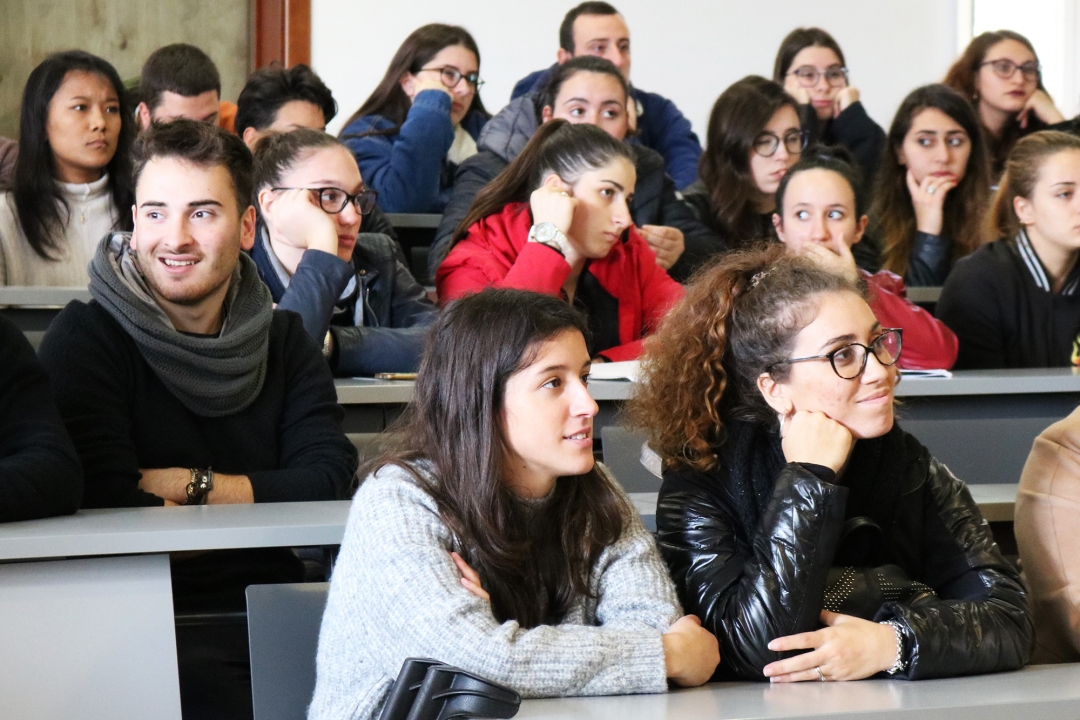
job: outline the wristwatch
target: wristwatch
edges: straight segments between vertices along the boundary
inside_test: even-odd
[[[542,244],[551,248],[557,252],[565,258],[567,249],[569,242],[565,234],[552,223],[548,222],[542,222],[531,227],[528,238],[528,242],[534,242]]]
[[[190,471],[190,481],[186,488],[187,500],[184,505],[201,505],[206,504],[209,492],[213,490],[214,486],[213,480],[214,474],[211,468],[201,469],[192,468]]]

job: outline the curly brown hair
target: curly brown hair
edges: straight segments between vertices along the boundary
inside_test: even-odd
[[[717,448],[724,439],[724,417],[736,416],[776,423],[776,417],[756,387],[757,378],[764,372],[780,383],[788,379],[789,365],[783,362],[789,357],[797,334],[816,315],[818,295],[833,292],[852,292],[866,299],[864,286],[826,270],[805,257],[790,254],[777,242],[723,255],[697,274],[680,303],[664,318],[657,332],[646,341],[638,390],[625,410],[629,426],[646,431],[651,447],[661,455],[667,467],[708,471],[717,465]]]

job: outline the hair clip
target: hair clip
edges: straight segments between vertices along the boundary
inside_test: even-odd
[[[751,279],[750,284],[751,289],[756,287],[762,279],[763,279],[771,273],[771,268],[757,272]]]

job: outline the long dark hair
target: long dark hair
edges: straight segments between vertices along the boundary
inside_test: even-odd
[[[1031,198],[1041,169],[1046,160],[1062,151],[1080,151],[1080,137],[1060,131],[1038,131],[1019,140],[1009,155],[1001,181],[994,197],[984,225],[984,239],[988,241],[1015,237],[1020,229],[1020,223],[1015,211],[1014,201],[1016,197]]]
[[[827,32],[820,28],[812,27],[810,28],[796,28],[785,37],[778,50],[774,65],[773,80],[783,85],[787,74],[791,69],[791,65],[798,53],[808,47],[822,47],[834,50],[842,66],[847,66],[842,50],[836,40]]]
[[[405,120],[412,102],[401,86],[401,79],[407,74],[416,74],[437,54],[445,48],[460,45],[465,47],[474,54],[480,68],[480,54],[477,44],[469,32],[462,27],[435,23],[420,27],[408,36],[394,55],[383,78],[373,92],[345,123],[345,128],[359,118],[371,115],[382,116],[394,124],[393,128],[381,131],[375,130],[357,134],[340,135],[341,139],[348,139],[374,135],[396,134]],[[479,113],[486,118],[490,115],[483,106],[480,94],[475,92],[468,114]]]
[[[755,141],[776,112],[785,105],[797,109],[797,102],[779,83],[753,74],[735,82],[720,95],[712,108],[707,130],[707,145],[698,163],[699,176],[709,195],[711,208],[725,236],[743,240],[752,240],[757,233],[758,214],[753,206],[763,198],[753,178],[750,167],[750,155]]]
[[[623,158],[634,165],[635,157],[630,145],[613,138],[600,128],[589,124],[573,124],[561,119],[555,119],[541,125],[517,158],[490,183],[478,193],[468,213],[457,228],[453,236],[454,243],[465,237],[473,224],[486,217],[499,212],[509,203],[526,201],[532,191],[538,187],[546,176],[553,173],[572,185],[583,173],[602,168],[617,158]]]
[[[542,344],[565,332],[587,334],[586,321],[578,311],[555,297],[518,290],[488,289],[453,302],[431,329],[420,366],[413,400],[395,425],[390,448],[372,464],[376,468],[393,463],[409,470],[436,502],[441,518],[454,535],[467,562],[481,574],[483,587],[490,593],[493,612],[498,621],[515,620],[524,628],[560,622],[576,598],[590,597],[589,575],[600,554],[620,537],[630,509],[606,476],[595,467],[583,475],[558,479],[552,497],[535,518],[508,485],[510,448],[504,425],[504,392],[509,378],[533,362]]]
[[[972,40],[961,55],[950,68],[942,82],[956,90],[964,97],[968,99],[977,112],[979,98],[975,83],[975,79],[988,52],[995,45],[1006,40],[1013,40],[1025,46],[1038,59],[1034,47],[1025,36],[1010,30],[985,31]],[[1006,124],[998,138],[988,131],[986,137],[993,170],[995,174],[1000,172],[1011,150],[1023,132],[1017,118],[1012,118]],[[1037,80],[1037,89],[1045,91],[1041,73]]]
[[[907,167],[900,164],[897,153],[901,148],[916,115],[924,109],[935,108],[946,114],[960,125],[970,137],[971,149],[965,174],[959,185],[948,193],[944,205],[942,235],[953,239],[953,259],[969,254],[981,244],[980,220],[986,208],[990,192],[990,172],[984,133],[980,122],[971,104],[952,88],[942,84],[930,84],[916,89],[905,98],[897,112],[889,131],[875,182],[874,199],[870,214],[875,227],[871,234],[882,242],[883,268],[903,276],[907,272],[916,231],[916,219],[913,203],[906,181]]]
[[[115,68],[105,60],[82,51],[67,51],[50,55],[31,72],[24,87],[20,117],[19,152],[15,168],[12,192],[17,219],[30,246],[39,256],[47,260],[56,260],[54,253],[62,250],[63,229],[69,221],[70,209],[53,175],[55,162],[46,131],[50,101],[70,72],[81,71],[98,75],[108,80],[120,101],[121,126],[115,153],[105,169],[117,217],[116,229],[130,230],[132,226],[131,208],[134,201],[132,186],[130,151],[135,134],[133,114],[122,82]]]

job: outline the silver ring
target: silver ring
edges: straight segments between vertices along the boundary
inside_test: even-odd
[[[820,666],[816,666],[818,667],[815,667],[815,672],[816,670],[819,680],[819,681],[823,682],[827,681],[822,671]]]
[[[936,186],[931,186],[927,188],[927,193],[932,195],[936,193]]]
[[[560,195],[567,197],[570,195],[565,191],[560,191]]]

